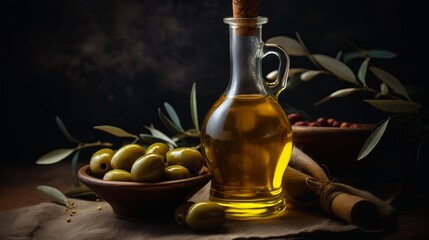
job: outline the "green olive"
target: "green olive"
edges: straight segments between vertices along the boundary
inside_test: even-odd
[[[176,208],[174,217],[177,224],[182,225],[182,226],[186,225],[186,216],[190,207],[196,202],[188,201],[186,201],[182,203]]]
[[[171,150],[167,152],[166,156],[167,164],[168,166],[175,165],[180,165],[186,167],[189,171],[192,174],[196,173],[201,170],[201,169],[203,165],[203,157],[201,153],[197,150],[193,148],[187,147],[179,147],[181,148],[176,148]]]
[[[191,176],[189,171],[186,167],[179,165],[172,165],[165,168],[165,172],[164,179],[169,180],[176,180],[181,179],[188,178]]]
[[[196,230],[212,230],[217,229],[223,225],[225,221],[226,216],[224,208],[218,204],[208,201],[202,201],[204,202],[199,202],[192,205],[189,209],[186,216],[186,225],[190,228]]]
[[[109,171],[104,175],[103,180],[110,181],[124,181],[129,182],[133,181],[130,172],[120,169],[114,169]]]
[[[154,143],[149,146],[146,150],[146,154],[151,153],[155,153],[160,155],[164,157],[165,159],[166,155],[166,154],[170,149],[166,144],[158,142],[159,143]]]
[[[130,170],[133,164],[137,159],[145,154],[145,151],[143,147],[137,144],[128,144],[123,146],[115,152],[111,160],[111,165],[113,169],[122,169],[127,171],[131,171]]]
[[[95,177],[102,178],[106,172],[110,171],[112,168],[110,163],[112,158],[114,154],[113,150],[108,148],[104,148],[99,150],[93,154],[90,160],[90,168],[91,172]]]
[[[148,182],[159,181],[163,177],[165,170],[165,166],[164,159],[161,155],[150,153],[151,154],[146,154],[137,159],[133,165],[131,169],[131,175],[134,181],[144,182]]]

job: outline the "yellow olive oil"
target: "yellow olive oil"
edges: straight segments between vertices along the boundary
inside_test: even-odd
[[[221,96],[208,112],[202,125],[201,134],[201,139],[204,156],[207,164],[213,175],[210,194],[210,200],[222,205],[225,209],[228,218],[241,219],[248,219],[266,217],[283,211],[286,205],[282,192],[282,178],[289,161],[292,151],[292,129],[285,112],[274,97],[257,94],[231,96]]]

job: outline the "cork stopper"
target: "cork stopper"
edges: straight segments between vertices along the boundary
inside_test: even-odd
[[[233,17],[236,18],[254,18],[258,16],[258,14],[259,0],[232,0],[233,13]]]
[[[232,0],[233,16],[233,18],[257,18],[258,16],[259,4],[259,0]],[[238,27],[236,31],[237,35],[244,36],[252,36],[256,35],[256,32],[254,28],[248,26],[246,27]]]

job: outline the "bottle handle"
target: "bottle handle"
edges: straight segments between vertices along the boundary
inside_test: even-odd
[[[269,81],[265,79],[265,83],[272,89],[275,94],[276,97],[280,96],[279,95],[286,87],[290,64],[290,60],[288,55],[285,49],[280,46],[276,44],[269,44],[265,43],[264,42],[262,51],[263,55],[262,58],[263,58],[268,55],[273,54],[277,56],[279,60],[279,64],[277,77],[275,81]]]

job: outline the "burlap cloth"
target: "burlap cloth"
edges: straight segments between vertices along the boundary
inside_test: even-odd
[[[298,238],[314,236],[339,236],[362,234],[357,227],[333,218],[321,210],[313,209],[309,211],[288,209],[280,216],[270,219],[246,221],[228,220],[219,231],[211,232],[196,232],[171,222],[151,224],[138,222],[130,222],[116,218],[109,204],[103,201],[99,202],[71,199],[74,203],[75,214],[71,218],[71,222],[66,221],[69,217],[69,211],[65,211],[65,207],[51,202],[46,202],[31,206],[0,212],[0,239],[120,239],[212,239],[275,238]],[[191,199],[195,201],[204,200],[208,198],[209,185],[207,185]]]

